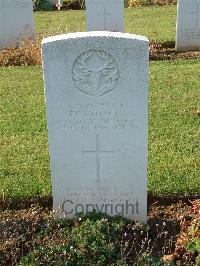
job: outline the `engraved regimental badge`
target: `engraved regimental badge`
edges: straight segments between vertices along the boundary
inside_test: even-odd
[[[72,77],[77,88],[81,91],[91,96],[100,96],[104,95],[113,90],[116,86],[120,75],[116,60],[108,53],[104,51],[98,50],[89,50],[78,57],[75,61],[73,67],[72,73]]]

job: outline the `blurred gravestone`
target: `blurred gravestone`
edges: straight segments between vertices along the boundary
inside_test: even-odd
[[[191,50],[200,49],[200,0],[180,0],[178,1],[178,5],[177,14],[178,12],[177,20],[176,41],[176,49],[179,50]]]
[[[0,3],[0,16],[1,21],[0,28],[0,48],[3,48],[19,44],[23,39],[28,38],[33,38],[34,36],[34,28],[33,11],[32,0],[1,0]]]
[[[86,25],[87,31],[106,31],[119,32],[123,32],[124,30],[124,0],[100,0],[102,1],[96,0],[86,0]]]

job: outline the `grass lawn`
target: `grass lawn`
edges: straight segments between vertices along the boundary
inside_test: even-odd
[[[128,32],[147,36],[151,40],[156,40],[162,42],[175,41],[176,15],[176,6],[165,6],[163,7],[151,7],[131,8],[125,10],[125,32]],[[62,11],[58,12],[35,12],[35,21],[36,33],[40,40],[42,36],[48,36],[52,35],[65,33],[70,32],[85,31],[86,27],[85,24],[85,11]]]
[[[200,62],[197,60],[189,61],[163,62],[151,62],[150,67],[149,123],[149,168],[148,172],[149,182],[149,191],[155,194],[171,193],[190,194],[198,193],[200,185],[200,169],[199,165],[200,143],[200,117],[195,113],[199,108],[200,83],[199,74]],[[0,186],[0,197],[8,197],[17,198],[40,195],[42,196],[51,195],[51,188],[46,127],[45,108],[42,77],[42,71],[40,66],[33,67],[20,67],[0,68],[0,91],[1,103],[0,107],[1,119],[1,143]]]

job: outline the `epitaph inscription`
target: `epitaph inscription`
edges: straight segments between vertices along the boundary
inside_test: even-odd
[[[104,51],[96,50],[92,50],[84,53],[77,58],[73,66],[72,75],[75,84],[78,89],[83,92],[91,96],[101,96],[113,90],[116,86],[120,75],[118,67],[115,59],[108,53]]]
[[[104,213],[109,213],[112,215],[117,215],[126,216],[127,213],[131,213],[133,215],[139,215],[142,211],[142,206],[138,198],[133,194],[134,187],[128,186],[127,187],[125,192],[121,192],[121,188],[116,186],[107,186],[97,185],[95,189],[94,187],[82,186],[78,187],[76,192],[69,188],[66,191],[66,200],[63,201],[61,205],[61,211],[66,217],[69,215],[74,215],[78,213],[86,213],[94,211]],[[82,204],[82,202],[87,202],[86,204]]]

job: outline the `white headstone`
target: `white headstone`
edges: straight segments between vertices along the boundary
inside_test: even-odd
[[[34,28],[33,11],[32,0],[0,0],[0,48],[8,47],[14,45],[18,44],[22,39],[27,38],[33,37],[34,33]]]
[[[86,25],[87,31],[106,31],[119,32],[123,32],[124,30],[124,0],[86,0]]]
[[[100,32],[75,33],[51,37],[43,40],[42,47],[45,88],[51,165],[54,209],[59,210],[69,218],[80,212],[86,213],[94,209],[112,215],[121,215],[128,218],[140,220],[146,222],[147,216],[147,127],[148,47],[148,41],[145,37],[122,33]]]
[[[177,21],[176,43],[176,49],[179,50],[191,50],[200,49],[200,0],[179,0],[178,3],[178,9],[177,14],[178,12]]]

